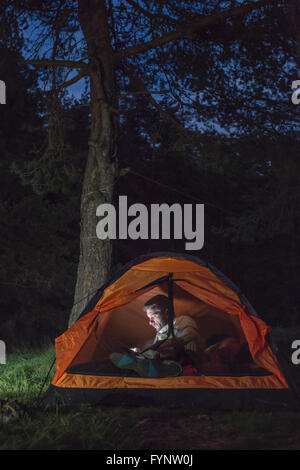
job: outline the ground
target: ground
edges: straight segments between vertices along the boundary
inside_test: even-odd
[[[139,450],[180,450],[257,449],[300,449],[300,409],[288,411],[210,411],[194,407],[117,407],[83,406],[70,409],[60,407],[52,408],[38,407],[38,395],[54,355],[53,347],[40,351],[8,355],[7,365],[0,365],[0,450],[23,449],[60,449]],[[296,386],[300,385],[300,367],[290,363],[290,371]],[[283,351],[286,356],[290,354],[290,341],[286,339],[282,341]],[[53,371],[44,385],[46,389],[53,375]]]

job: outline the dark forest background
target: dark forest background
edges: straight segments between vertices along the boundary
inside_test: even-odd
[[[161,98],[160,103],[171,112],[181,113],[182,122],[193,124],[188,132],[181,132],[176,123],[167,119],[141,94],[121,97],[118,151],[119,166],[124,169],[117,182],[115,190],[116,205],[119,195],[127,195],[129,204],[140,202],[149,206],[154,202],[205,203],[205,241],[203,250],[188,252],[213,264],[237,284],[265,321],[273,326],[294,326],[300,323],[299,192],[300,173],[299,152],[299,136],[296,119],[300,109],[291,102],[291,81],[297,79],[293,66],[279,77],[280,62],[267,62],[268,52],[280,44],[286,44],[285,59],[291,55],[295,45],[292,18],[286,30],[283,16],[282,23],[272,24],[274,41],[261,51],[261,31],[249,28],[247,34],[237,31],[243,41],[252,41],[252,55],[245,56],[243,75],[252,69],[268,78],[268,87],[275,92],[267,98],[259,81],[249,91],[233,89],[229,82],[235,79],[226,62],[223,69],[212,64],[211,76],[198,74],[197,56],[192,62],[194,68],[185,83],[186,89],[195,93],[206,86],[205,79],[211,83],[211,101],[216,96],[221,98],[214,109],[207,105],[187,111],[174,100]],[[3,36],[0,42],[0,78],[7,83],[7,104],[0,107],[0,213],[1,224],[0,241],[0,338],[6,341],[8,349],[42,346],[62,333],[67,326],[74,295],[79,251],[81,188],[88,148],[90,118],[88,88],[83,85],[81,98],[77,99],[65,92],[59,96],[41,88],[38,73],[25,64],[21,54],[22,38],[9,45]],[[116,240],[113,247],[113,271],[140,254],[156,251],[185,252],[184,240]],[[217,125],[204,126],[204,122],[210,122],[215,114],[227,125],[227,132],[221,132]],[[178,75],[186,62],[179,56],[176,65]],[[55,135],[55,146],[51,148],[51,135]],[[217,31],[221,35],[226,36],[226,31]],[[201,111],[201,122],[196,121]],[[239,132],[231,132],[235,126]]]

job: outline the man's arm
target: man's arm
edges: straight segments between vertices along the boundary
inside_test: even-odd
[[[204,346],[204,341],[200,334],[197,324],[194,319],[190,316],[184,315],[185,316],[176,317],[174,321],[174,326],[175,336],[183,340],[184,344],[184,350],[191,352],[195,352],[198,348],[202,349]]]

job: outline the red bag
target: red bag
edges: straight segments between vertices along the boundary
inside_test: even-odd
[[[183,367],[183,373],[188,376],[192,376],[199,375],[199,373],[197,369],[191,365],[187,365]]]

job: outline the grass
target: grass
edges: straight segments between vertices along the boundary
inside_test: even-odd
[[[168,407],[168,409],[149,407],[118,407],[82,406],[71,409],[61,407],[51,408],[38,408],[37,398],[41,387],[54,357],[54,349],[48,348],[43,350],[21,354],[12,354],[8,356],[6,365],[0,365],[0,400],[16,400],[24,404],[25,408],[15,414],[13,420],[1,420],[1,407],[0,411],[0,450],[33,449],[48,449],[119,450],[158,449],[163,450],[224,449],[300,449],[300,411],[209,411],[188,406],[180,408]],[[300,383],[299,367],[292,366],[295,380]],[[53,370],[44,386],[44,392],[53,378]],[[285,337],[282,345],[290,344]]]
[[[38,394],[44,380],[51,364],[55,356],[54,348],[48,348],[42,351],[35,351],[27,353],[17,353],[8,355],[6,365],[0,365],[0,398],[4,398],[14,400],[19,400],[28,405],[32,406],[37,399]],[[52,380],[54,374],[53,370],[44,387],[48,387]]]

